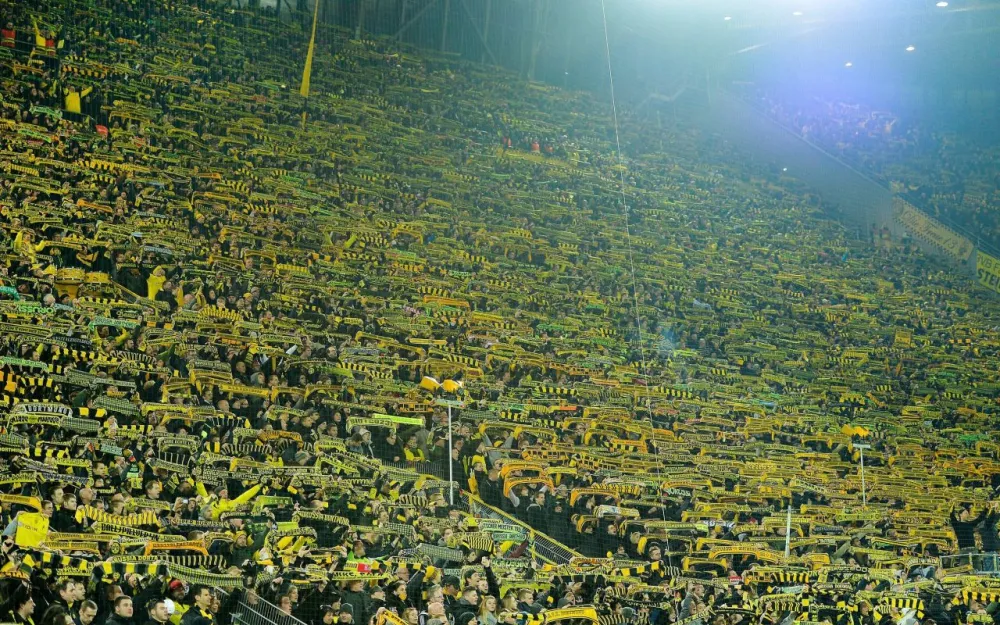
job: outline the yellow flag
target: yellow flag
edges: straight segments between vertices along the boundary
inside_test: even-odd
[[[15,544],[21,547],[36,547],[45,539],[48,532],[49,524],[49,519],[40,513],[25,513],[23,512],[16,517],[17,526],[15,534]]]
[[[304,97],[308,97],[310,89],[311,68],[314,55],[316,31],[317,27],[319,5],[321,0],[315,0],[314,9],[314,17],[312,27],[311,36],[304,68],[300,90],[300,94]]]

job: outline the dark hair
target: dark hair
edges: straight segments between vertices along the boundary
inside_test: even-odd
[[[27,582],[19,584],[10,597],[9,602],[14,608],[15,612],[22,606],[32,600],[31,590]]]
[[[127,600],[130,602],[132,601],[132,597],[124,594],[119,596],[115,600],[114,605],[114,609],[118,609],[123,602]]]
[[[206,585],[197,584],[192,587],[191,594],[192,597],[197,597],[201,594],[203,590],[208,590],[211,594],[211,588]]]
[[[98,607],[94,601],[90,600],[86,600],[81,603],[80,607],[80,611],[87,609],[91,609],[97,611]]]
[[[148,601],[146,605],[147,612],[153,611],[159,604],[165,603],[163,598],[155,598]]]
[[[40,622],[40,625],[65,625],[66,622],[65,617],[69,615],[69,614],[65,607],[59,604],[52,604],[44,613]]]

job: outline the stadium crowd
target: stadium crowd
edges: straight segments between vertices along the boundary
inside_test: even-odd
[[[848,163],[873,176],[931,216],[996,249],[1000,248],[1000,219],[995,208],[1000,202],[1000,182],[994,164],[1000,156],[994,146],[975,140],[964,134],[939,130],[860,103],[836,101],[816,97],[788,99],[778,95],[776,90],[742,84],[737,91],[775,119]]]
[[[1000,586],[976,570],[994,561],[968,555],[998,549],[997,326],[990,300],[963,278],[942,272],[904,241],[853,239],[819,210],[818,199],[749,167],[714,140],[682,126],[651,133],[633,118],[623,124],[624,164],[613,151],[606,106],[588,96],[521,81],[497,70],[322,28],[308,102],[296,92],[307,38],[300,25],[213,3],[50,0],[1,3],[0,148],[0,404],[1,621],[33,625],[226,625],[269,600],[289,622],[445,625],[560,622],[731,625],[758,623],[997,623]]]

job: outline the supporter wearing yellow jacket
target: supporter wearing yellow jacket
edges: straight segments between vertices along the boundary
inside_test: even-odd
[[[54,55],[56,50],[62,48],[63,44],[63,40],[56,40],[57,35],[55,31],[50,30],[47,34],[42,32],[38,25],[36,20],[33,20],[33,24],[35,36],[35,47],[43,49],[48,55]]]
[[[222,513],[233,510],[240,505],[251,501],[261,490],[264,485],[258,484],[252,487],[234,499],[228,499],[228,492],[226,488],[221,488],[217,494],[209,494],[204,484],[199,481],[196,485],[197,493],[207,501],[211,511],[211,518],[215,520],[219,519]]]
[[[82,111],[82,99],[88,96],[92,91],[94,87],[85,87],[82,91],[78,91],[75,87],[71,86],[63,90],[64,100],[64,109],[68,112],[80,114]]]

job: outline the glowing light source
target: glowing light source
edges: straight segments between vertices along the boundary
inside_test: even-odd
[[[905,48],[905,49],[907,52],[911,52],[915,51],[915,46],[911,45],[910,45]]]
[[[950,5],[947,1],[942,0],[936,3],[936,7],[944,8]]]
[[[724,19],[724,21],[731,21],[732,17],[730,16],[725,16]]]
[[[849,61],[845,63],[845,67],[849,68],[852,67],[853,67],[853,63],[850,61]]]
[[[793,14],[793,16],[802,16],[804,12],[800,11],[794,11]]]

